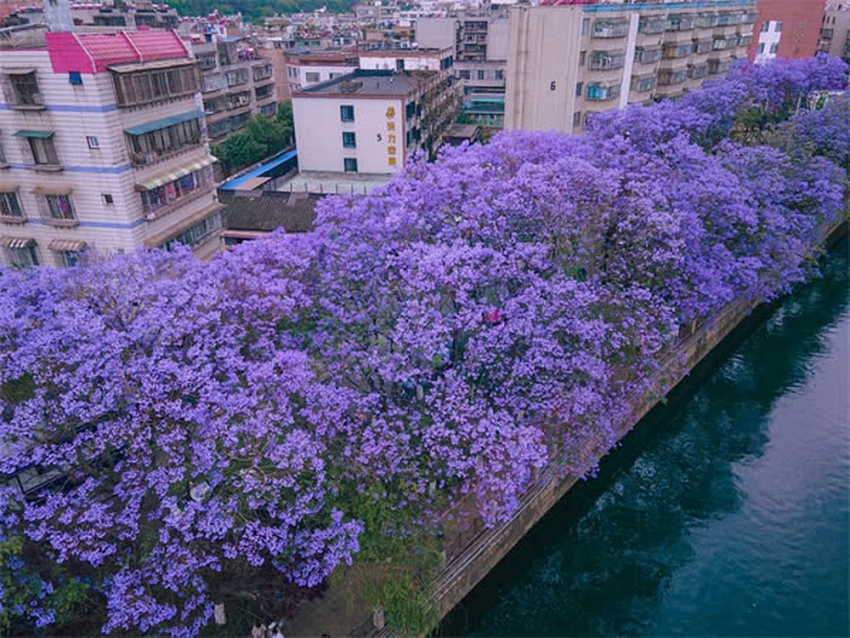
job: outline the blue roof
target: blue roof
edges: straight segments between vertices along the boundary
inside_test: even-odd
[[[237,190],[240,185],[250,179],[261,177],[268,172],[280,165],[296,157],[297,157],[297,149],[283,153],[268,163],[262,164],[256,168],[225,183],[220,186],[220,190]]]

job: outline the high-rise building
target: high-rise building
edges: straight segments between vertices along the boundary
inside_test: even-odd
[[[192,43],[192,50],[199,63],[202,75],[203,108],[205,113],[209,138],[216,143],[221,143],[231,135],[243,129],[251,117],[258,115],[273,117],[277,114],[278,99],[272,60],[260,55],[249,39],[237,36],[232,36],[201,43]]]
[[[826,0],[758,0],[757,6],[758,12],[756,23],[754,27],[754,37],[749,52],[750,59],[760,63],[776,57],[794,59],[812,56],[816,53],[825,10]]]
[[[746,57],[756,17],[753,0],[719,0],[715,1],[630,4],[598,4],[538,6],[519,6],[511,8],[511,33],[506,85],[505,128],[578,132],[592,114],[638,102],[646,102],[680,95],[709,78],[722,76],[736,59]]]
[[[139,247],[168,247],[178,243],[188,245],[202,258],[217,250],[221,208],[216,199],[212,168],[215,158],[209,154],[200,95],[201,73],[186,44],[173,31],[147,31],[86,34],[30,28],[6,31],[0,42],[0,79],[4,88],[0,117],[0,263],[15,267],[39,264],[72,265],[86,249],[106,253],[131,251]]]

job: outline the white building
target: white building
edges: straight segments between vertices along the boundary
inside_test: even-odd
[[[421,149],[431,153],[441,144],[443,134],[455,119],[460,104],[451,73],[447,71],[359,71],[307,88],[293,94],[292,100],[300,171],[342,173],[390,174],[402,167],[413,152]]]
[[[200,72],[184,43],[174,32],[149,30],[132,33],[79,34],[28,29],[5,39],[0,47],[0,77],[4,87],[0,120],[0,262],[13,268],[36,264],[71,265],[85,249],[105,253],[131,251],[139,247],[166,247],[176,243],[189,245],[203,258],[217,249],[220,219],[212,173],[213,157],[209,154],[199,96]]]

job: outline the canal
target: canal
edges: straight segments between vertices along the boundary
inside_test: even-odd
[[[717,349],[663,405],[653,410],[603,463],[596,477],[572,489],[498,566],[449,616],[438,633],[447,636],[844,636],[850,634],[848,605],[850,444],[850,284],[847,238],[832,248],[821,278],[796,288],[793,294],[759,312]]]

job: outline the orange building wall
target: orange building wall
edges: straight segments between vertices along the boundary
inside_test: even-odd
[[[782,21],[782,33],[776,53],[777,57],[796,59],[815,55],[817,48],[820,30],[827,0],[757,0],[757,19],[754,25],[753,41],[748,52],[750,61],[754,59],[763,22],[774,21]]]

